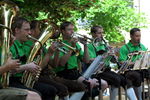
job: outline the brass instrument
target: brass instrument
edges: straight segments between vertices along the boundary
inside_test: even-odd
[[[29,63],[33,61],[37,53],[45,42],[50,38],[53,36],[52,28],[49,24],[44,31],[43,30],[42,34],[38,40],[36,38],[37,42],[35,42],[34,47],[33,47],[27,60],[27,63]],[[39,71],[36,75],[36,76],[31,73],[32,72],[26,71],[23,73],[23,76],[21,82],[26,86],[31,88],[35,85],[34,84],[38,77],[40,73]],[[36,63],[39,64],[41,63],[39,62],[43,59],[41,58],[42,56],[41,54],[41,57],[38,57]],[[31,38],[31,36],[27,36],[30,38]],[[32,38],[33,40],[33,37]]]
[[[61,40],[57,40],[53,42],[55,43],[58,50],[66,54],[66,53],[69,51],[64,48],[61,47],[64,46],[73,51],[74,53],[75,51],[75,55],[78,56],[79,54],[79,52],[76,48],[72,47],[69,45],[65,43],[64,44]],[[65,50],[64,51],[64,49],[65,49]]]
[[[75,38],[80,42],[84,40],[85,39],[87,39],[87,42],[90,43],[95,39],[93,39],[88,37],[84,35],[77,33],[73,33],[71,37],[74,38]]]
[[[19,10],[17,5],[10,1],[6,1],[6,0],[4,1],[0,1],[0,10],[1,16],[0,14],[1,18],[0,21],[1,25],[0,23],[1,30],[0,28],[1,34],[0,32],[1,36],[2,51],[1,61],[1,65],[4,65],[6,62],[8,58],[10,53],[9,49],[11,32],[11,26],[12,20],[14,17],[15,16],[16,16],[18,10]],[[9,72],[5,72],[7,73],[2,74],[2,78],[1,81],[2,85],[4,88],[8,87],[9,83]]]
[[[90,38],[84,35],[78,33],[74,33],[71,37],[73,38],[77,38],[78,41],[82,43],[82,41],[86,41],[87,43],[91,43],[96,47],[100,45],[100,43],[105,39],[99,38],[98,37],[94,39],[92,38]]]
[[[79,51],[75,47],[73,47],[63,42],[62,42],[62,40],[58,39],[57,40],[53,40],[49,42],[51,42],[54,43],[55,47],[57,48],[57,50],[59,50],[60,52],[63,52],[64,54],[67,54],[69,52],[69,50],[72,50],[75,53],[76,56],[78,56],[79,55]],[[68,49],[64,48],[62,46],[67,47]],[[68,50],[68,49],[70,49]]]

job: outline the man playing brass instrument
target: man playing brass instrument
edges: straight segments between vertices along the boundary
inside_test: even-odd
[[[18,70],[17,68],[17,72],[21,72],[19,73],[17,73],[13,75],[10,79],[10,86],[15,87],[29,89],[30,91],[30,88],[28,88],[21,83],[21,78],[23,73],[20,73],[26,70],[31,72],[33,73],[37,73],[35,72],[39,71],[39,66],[37,65],[33,62],[26,64],[27,57],[29,56],[32,45],[33,47],[33,42],[29,40],[28,41],[27,35],[31,34],[30,30],[30,26],[29,22],[26,19],[19,17],[15,19],[13,24],[12,25],[12,30],[16,39],[10,49],[12,53],[13,58],[15,59],[19,59],[22,64]],[[42,95],[42,99],[45,100],[54,100],[56,93],[56,89],[51,86],[47,84],[40,82],[36,82],[33,88],[40,92]]]
[[[103,81],[107,81],[108,84],[111,85],[110,95],[110,99],[112,100],[116,100],[116,99],[118,88],[119,87],[121,83],[120,81],[121,81],[119,76],[114,72],[110,71],[110,61],[112,61],[113,57],[113,56],[109,55],[111,56],[106,57],[106,59],[104,59],[104,68],[103,66],[104,72],[98,73],[97,72],[96,77],[94,74],[94,78],[95,77],[103,79],[102,83],[102,84],[106,85],[103,82]],[[99,38],[99,40],[101,40],[94,44],[95,43],[92,43],[88,44],[88,49],[89,53],[91,60],[90,58],[90,63],[97,57],[95,56],[101,55],[110,51],[109,50],[110,47],[107,47],[107,44],[103,42],[106,42],[104,41],[103,40],[103,35],[104,31],[102,26],[94,26],[92,27],[91,28],[91,34],[93,39]],[[107,88],[106,86],[105,88]]]
[[[30,91],[24,89],[14,88],[10,88],[2,89],[0,86],[0,100],[41,100],[41,98],[36,92]],[[1,79],[1,74],[2,74],[9,71],[14,70],[17,68],[19,68],[20,64],[18,59],[14,60],[11,59],[11,56],[10,56],[7,61],[6,61],[4,65],[1,65],[1,59],[0,62],[0,81]],[[1,48],[2,50],[1,45],[1,40],[0,42],[0,58],[2,58],[1,55]],[[1,81],[0,83],[1,85]]]
[[[60,29],[62,33],[63,40],[62,42],[74,48],[75,48],[77,49],[75,50],[80,52],[76,52],[73,50],[69,48],[71,47],[63,46],[62,48],[63,50],[67,52],[68,53],[60,52],[59,53],[59,57],[58,55],[57,61],[54,62],[55,67],[54,70],[56,72],[57,76],[68,80],[73,80],[74,81],[78,80],[78,85],[74,83],[73,83],[70,81],[70,87],[66,82],[66,86],[69,88],[67,89],[73,89],[77,90],[77,89],[81,91],[82,90],[86,87],[85,86],[82,82],[85,80],[90,83],[91,87],[91,88],[97,86],[95,85],[99,85],[98,84],[96,79],[90,79],[88,80],[81,76],[81,75],[78,70],[78,60],[79,62],[81,61],[88,62],[88,57],[87,46],[88,45],[84,44],[84,54],[83,51],[81,49],[80,45],[78,44],[76,39],[72,38],[72,34],[74,33],[74,25],[70,22],[63,22],[60,27]],[[57,52],[56,54],[58,54]],[[79,84],[80,82],[80,86]]]
[[[144,45],[140,43],[141,37],[141,33],[140,29],[136,28],[134,28],[130,30],[130,34],[131,40],[126,44],[121,47],[120,52],[119,60],[121,63],[125,63],[123,62],[127,61],[128,57],[127,55],[134,52],[142,51],[146,51],[146,49]],[[127,84],[128,89],[130,87],[134,87],[135,93],[137,97],[138,100],[142,100],[142,96],[141,83],[142,82],[140,73],[139,73],[136,71],[130,70],[132,71],[128,70],[130,71],[125,72],[125,76],[126,78],[129,82],[129,84]],[[131,59],[131,62],[129,64],[130,68],[133,68],[135,61],[139,59],[142,56],[138,55],[134,55]]]
[[[111,69],[109,63],[110,65],[110,61],[114,62],[118,64],[119,67],[120,65],[115,57],[115,60],[114,57],[116,56],[112,55],[110,55],[105,59],[104,60],[104,69],[102,73],[98,73],[96,76],[100,77],[108,82],[109,85],[111,85],[110,95],[110,99],[112,100],[116,100],[116,97],[118,92],[118,88],[121,86],[123,86],[125,88],[126,81],[124,77],[110,70]],[[95,45],[91,43],[92,44],[88,44],[89,53],[91,58],[91,61],[93,61],[93,60],[97,55],[101,55],[103,54],[111,51],[111,47],[107,46],[109,45],[105,43],[105,40],[103,40],[103,28],[100,26],[93,26],[91,29],[92,37],[95,38],[101,38],[101,40],[98,46],[95,46]],[[129,95],[129,94],[133,94],[133,93],[130,89],[128,90],[127,88],[127,95],[130,99],[131,100],[135,100],[133,96],[132,98],[133,95]]]
[[[6,89],[0,89],[0,100],[5,100],[3,99],[8,100],[13,100],[11,99],[18,100],[41,100],[40,96],[35,92],[26,90],[25,89],[13,88],[8,88]],[[17,68],[19,68],[20,63],[19,62],[18,64],[19,60],[13,60],[10,58],[9,57],[5,65],[0,66],[0,74],[1,74],[5,72],[13,70]]]
[[[56,57],[57,56],[59,55],[59,51],[56,51],[56,47],[55,47],[54,43],[52,43],[48,50],[43,46],[42,48],[45,48],[43,49],[44,57],[42,63],[40,66],[41,66],[43,70],[41,72],[40,76],[38,80],[40,82],[46,83],[50,85],[57,90],[57,95],[59,96],[59,100],[67,100],[69,99],[68,94],[69,96],[68,88],[60,82],[63,79],[61,78],[56,77],[55,73],[53,72],[52,67],[56,65],[52,65],[52,62],[55,62],[55,60],[53,61],[52,57],[54,54],[54,52],[58,52],[57,53]],[[31,21],[31,32],[32,32],[31,36],[33,36],[35,38],[39,38],[40,34],[41,36],[40,31],[40,22],[36,20],[32,20],[34,21]],[[64,82],[69,83],[68,81],[64,81]],[[54,34],[56,34],[55,32]]]

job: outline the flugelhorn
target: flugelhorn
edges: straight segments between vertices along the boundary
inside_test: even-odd
[[[86,39],[87,42],[90,43],[95,39],[93,39],[88,37],[84,35],[78,33],[74,33],[70,36],[73,38],[76,38],[79,42],[84,41]]]
[[[16,15],[19,10],[18,6],[14,3],[10,1],[7,0],[3,1],[5,0],[1,1],[0,2],[0,14],[1,12],[0,17],[1,15],[0,24],[1,22],[0,27],[1,27],[0,30],[1,33],[0,34],[1,35],[2,47],[1,64],[2,65],[4,65],[6,62],[9,56],[10,52],[9,48],[11,47],[9,46],[10,44],[11,28],[12,20]],[[9,72],[2,74],[1,82],[3,87],[5,88],[8,87],[9,83]]]
[[[70,45],[66,44],[66,43],[62,42],[62,40],[58,39],[54,41],[50,41],[53,42],[57,49],[62,52],[65,53],[65,54],[69,52],[69,50],[72,50],[75,53],[76,56],[78,56],[79,55],[79,50],[77,50],[75,47],[72,47]],[[64,47],[67,47],[68,49],[62,48],[64,46]],[[68,49],[70,49],[68,50]]]
[[[71,37],[73,38],[77,38],[78,41],[82,43],[82,41],[86,41],[88,43],[92,43],[95,47],[99,46],[103,39],[98,37],[93,39],[94,38],[90,38],[84,35],[77,33],[73,33]]]

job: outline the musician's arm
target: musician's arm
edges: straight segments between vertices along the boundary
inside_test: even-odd
[[[89,58],[88,48],[87,44],[84,44],[84,51],[83,62],[88,63],[90,62],[90,56]]]
[[[59,65],[61,66],[65,66],[65,65],[68,61],[73,52],[71,49],[68,53],[67,51],[67,54],[63,55],[65,56],[60,57]]]
[[[9,57],[7,61],[4,65],[0,66],[0,74],[1,74],[5,72],[19,68],[19,66],[20,64],[18,59],[14,60],[11,59],[11,56],[10,59]]]
[[[45,66],[47,66],[50,60],[50,58],[52,55],[53,54],[47,53],[44,57],[40,66],[41,66],[42,70]]]
[[[57,50],[55,55],[54,56],[54,57],[51,61],[50,59],[52,67],[54,68],[58,66],[59,64],[60,58],[59,57],[59,53],[61,53]]]
[[[119,55],[119,59],[117,59],[121,62],[123,62],[127,60],[128,58],[128,50],[123,46],[120,50]]]
[[[124,46],[120,48],[118,60],[121,65],[125,62],[127,61],[128,57],[128,51],[125,45]],[[119,65],[118,68],[120,67]]]

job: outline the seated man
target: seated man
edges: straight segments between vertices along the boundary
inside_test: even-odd
[[[26,90],[24,89],[14,88],[10,88],[2,89],[2,85],[0,88],[0,100],[41,100],[41,98],[38,93],[31,91]],[[9,71],[13,70],[17,68],[19,68],[20,65],[19,60],[12,60],[11,57],[9,57],[5,64],[0,66],[0,81],[1,79],[1,74],[2,74]],[[1,57],[1,46],[0,48],[0,59]],[[1,59],[0,62],[1,64]]]
[[[77,39],[76,39],[72,37],[74,34],[74,25],[70,22],[63,22],[60,27],[60,29],[62,36],[63,39],[61,44],[66,44],[61,47],[60,49],[65,51],[64,52],[60,51],[58,55],[58,53],[54,53],[59,56],[55,56],[58,57],[57,61],[53,61],[54,65],[54,70],[59,77],[69,80],[74,80],[74,81],[78,80],[78,82],[84,84],[82,83],[85,79],[86,80],[91,84],[91,87],[97,86],[96,85],[98,81],[95,80],[97,79],[86,79],[83,77],[81,75],[78,70],[79,69],[78,62],[83,62],[87,63],[89,62],[89,58],[87,44],[85,42],[87,41],[82,41],[82,42],[84,46],[84,52],[82,51],[80,45],[76,42],[78,42]],[[75,85],[71,85],[72,89],[74,86]],[[93,82],[91,81],[96,81],[94,82],[96,83],[92,84]],[[107,83],[105,81],[104,83],[105,85],[105,82],[107,87]],[[67,45],[68,45],[69,46],[65,46]],[[73,48],[70,48],[71,47]]]
[[[130,55],[128,54],[136,52],[141,51],[145,51],[147,50],[145,46],[141,43],[141,32],[139,28],[132,28],[130,31],[130,35],[131,39],[127,44],[123,45],[120,49],[120,53],[119,60],[121,64],[122,62],[122,64],[126,62],[127,60],[128,62],[129,56],[126,55]],[[142,90],[141,86],[142,78],[142,74],[138,73],[140,72],[136,70],[128,70],[130,71],[126,71],[124,74],[124,75],[129,82],[128,81],[127,87],[130,88],[134,88],[135,93],[134,95],[136,95],[137,100],[142,100]],[[130,69],[132,69],[135,63],[135,61],[139,59],[140,57],[141,59],[141,55],[133,55],[127,67]],[[133,95],[131,96],[133,97]],[[135,100],[134,98],[133,100]]]
[[[34,42],[28,39],[27,37],[30,33],[31,34],[30,28],[30,24],[29,21],[24,18],[18,17],[13,22],[11,26],[12,26],[12,30],[14,35],[16,38],[16,39],[13,44],[10,48],[10,50],[14,59],[19,59],[21,63],[21,64],[20,68],[17,68],[17,73],[12,75],[10,78],[10,86],[13,87],[21,88],[31,90],[35,89],[36,90],[40,92],[42,96],[42,99],[47,100],[55,100],[55,98],[57,90],[53,87],[47,84],[39,82],[35,82],[33,89],[29,88],[22,83],[21,79],[22,79],[24,71],[28,71],[33,74],[40,70],[40,66],[38,65],[33,61],[27,63],[27,58],[29,57],[30,53],[31,50],[34,43]],[[27,80],[29,78],[27,77],[23,80]]]

